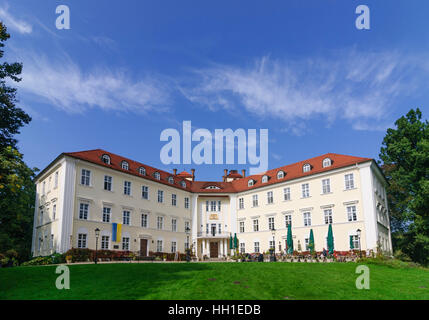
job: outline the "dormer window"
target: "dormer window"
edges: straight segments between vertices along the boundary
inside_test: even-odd
[[[121,168],[125,170],[129,170],[129,165],[127,161],[122,161],[121,164]]]
[[[283,179],[285,176],[285,172],[283,171],[278,171],[277,175],[277,179]]]
[[[169,178],[168,176],[168,181],[170,184],[174,184],[174,180],[172,176],[170,176]]]
[[[110,156],[106,154],[105,153],[102,157],[102,159],[103,163],[111,165],[110,164]]]
[[[161,176],[160,178],[160,173],[159,172],[155,172],[154,174],[154,178],[158,180],[160,180]]]
[[[326,167],[328,167],[332,165],[332,162],[330,158],[325,158],[323,161],[323,165],[324,169]]]
[[[140,167],[139,170],[139,174],[142,175],[146,175],[146,169],[144,167]]]
[[[264,175],[262,178],[262,183],[267,183],[269,178],[267,175]]]
[[[185,181],[181,181],[180,184],[183,188],[186,188],[186,182]]]
[[[212,185],[205,188],[206,189],[221,189],[217,186]]]
[[[311,168],[310,164],[304,164],[303,166],[303,170],[304,174],[305,172],[309,172],[311,169]]]
[[[248,187],[249,187],[253,186],[255,181],[252,179],[251,178],[248,182]]]

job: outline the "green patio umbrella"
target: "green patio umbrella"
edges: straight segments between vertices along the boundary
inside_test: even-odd
[[[332,226],[330,223],[329,226],[327,240],[328,250],[329,254],[333,254],[334,250],[334,239],[333,235]]]
[[[292,232],[291,228],[291,224],[290,222],[288,226],[287,237],[287,254],[293,254],[294,249],[293,244]]]
[[[230,234],[229,248],[232,249],[233,249],[233,243],[232,234]]]
[[[310,233],[309,240],[309,244],[310,252],[313,253],[315,248],[314,239],[313,231],[311,228]]]
[[[235,232],[234,239],[234,248],[237,249],[238,247],[238,240]]]
[[[353,240],[353,236],[350,236],[350,250],[353,250],[354,248]]]

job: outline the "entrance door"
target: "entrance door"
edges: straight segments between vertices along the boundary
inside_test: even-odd
[[[147,241],[149,240],[145,239],[140,239],[140,256],[147,256]]]
[[[218,258],[218,242],[210,242],[210,258]]]

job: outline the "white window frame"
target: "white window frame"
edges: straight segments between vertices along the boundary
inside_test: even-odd
[[[352,173],[348,174],[347,174],[343,177],[345,177],[345,190],[355,189],[354,182],[354,174]]]
[[[172,218],[171,223],[172,228],[172,232],[177,232],[177,220],[178,219]]]
[[[326,179],[322,179],[322,194],[326,194],[331,193],[330,183],[330,179],[328,178]]]
[[[302,187],[302,198],[306,198],[310,197],[309,184],[310,183],[305,183],[301,185]]]
[[[122,250],[125,251],[129,251],[130,245],[130,238],[128,237],[122,237]]]
[[[274,200],[273,199],[273,191],[268,191],[267,194],[267,204],[273,204]]]
[[[357,221],[357,209],[355,205],[351,205],[346,207],[347,212],[347,216],[348,222],[352,222]],[[355,209],[352,209],[353,208]]]
[[[162,216],[157,216],[157,229],[159,230],[163,230],[164,228],[164,217]]]
[[[105,175],[104,178],[104,182],[103,186],[104,190],[108,191],[112,191],[112,184],[113,180],[112,176]]]
[[[81,220],[88,220],[89,214],[89,203],[84,203],[82,201],[79,205],[79,214],[78,218]]]
[[[268,224],[269,230],[274,230],[275,228],[275,221],[274,217],[269,217],[268,220]]]
[[[311,170],[311,165],[309,164],[304,164],[303,167],[303,171],[304,173],[312,171]]]
[[[177,206],[177,196],[176,194],[172,194],[171,202],[172,206]]]
[[[101,238],[101,249],[104,250],[109,250],[110,246],[110,236],[106,235],[102,235]]]
[[[141,216],[141,227],[144,228],[148,228],[148,226],[149,218],[147,213],[142,213]]]
[[[287,214],[283,217],[285,217],[285,227],[288,228],[288,225],[292,223],[292,216],[291,214]]]
[[[162,190],[158,190],[158,203],[163,203],[164,201],[164,191]]]
[[[258,232],[259,230],[259,220],[257,219],[253,219],[253,230],[254,232]]]
[[[184,200],[184,207],[185,209],[189,209],[189,205],[190,205],[189,201],[189,197],[185,197]]]
[[[91,171],[87,169],[82,169],[81,172],[81,185],[87,186],[91,186]]]
[[[129,210],[123,210],[123,221],[122,221],[124,225],[130,225],[130,221],[131,213]]]
[[[77,247],[79,248],[83,248],[81,249],[87,248],[87,238],[88,238],[86,233],[80,233],[78,234],[78,238]]]
[[[305,212],[303,212],[304,227],[305,226],[311,226],[311,212],[307,211]]]
[[[103,206],[102,215],[102,221],[105,222],[110,223],[111,221],[112,208],[110,207],[105,206],[104,208]],[[104,218],[108,217],[107,218],[107,219]]]
[[[244,198],[242,197],[240,198],[239,199],[239,209],[244,209]]]
[[[329,209],[324,209],[324,218],[325,224],[331,224],[333,223],[332,210],[333,209],[327,208]]]
[[[252,196],[252,202],[253,206],[251,207],[258,207],[258,195],[256,194]]]
[[[130,181],[124,181],[124,195],[132,196],[131,195],[131,187],[132,185]]]
[[[124,170],[129,170],[129,165],[127,161],[122,161],[121,164],[121,168]]]
[[[287,187],[283,189],[284,199],[284,201],[288,201],[292,199],[291,198],[290,187]]]
[[[142,187],[142,199],[148,200],[149,198],[149,187],[144,185]]]
[[[239,223],[239,227],[240,233],[244,233],[245,231],[245,223],[244,221],[240,221]]]

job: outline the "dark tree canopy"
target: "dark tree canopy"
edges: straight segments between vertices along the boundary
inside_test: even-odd
[[[9,87],[6,83],[7,78],[17,82],[21,81],[20,75],[22,71],[22,64],[17,62],[13,63],[3,62],[0,65],[0,150],[8,146],[16,147],[17,140],[12,136],[19,133],[19,128],[31,121],[31,117],[20,108],[15,105],[17,101],[16,96],[16,88]],[[4,53],[3,49],[5,45],[4,42],[8,40],[10,36],[7,32],[6,26],[0,21],[0,59],[3,58]]]
[[[388,195],[393,235],[394,247],[411,258],[415,261],[425,264],[429,263],[429,125],[428,121],[422,121],[422,113],[418,108],[410,111],[395,122],[396,129],[388,129],[383,141],[380,153],[381,164],[386,177],[389,182]]]

